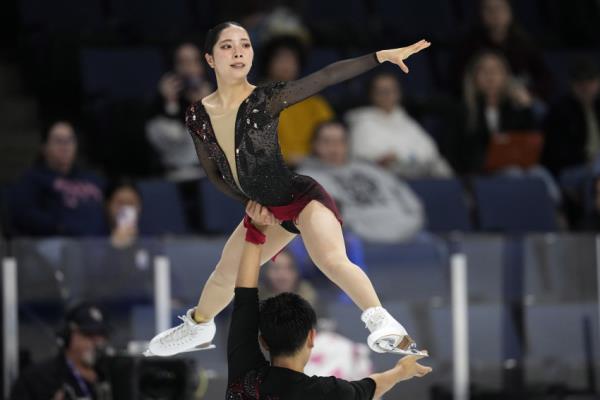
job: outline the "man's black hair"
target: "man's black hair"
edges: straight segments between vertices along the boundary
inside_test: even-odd
[[[260,334],[268,347],[271,358],[281,356],[291,356],[297,353],[302,347],[306,341],[309,333],[316,325],[316,315],[314,310],[306,300],[296,294],[290,293],[283,293],[267,299],[261,303],[259,317],[259,322]]]

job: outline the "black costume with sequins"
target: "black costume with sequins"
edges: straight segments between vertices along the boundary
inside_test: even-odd
[[[200,101],[191,105],[186,114],[186,124],[192,136],[199,159],[209,178],[222,192],[244,203],[251,199],[265,206],[284,206],[294,202],[297,197],[310,197],[323,203],[339,217],[335,204],[326,200],[329,196],[324,191],[312,178],[297,174],[289,170],[284,162],[279,145],[277,130],[279,115],[284,109],[313,95],[327,87],[359,75],[379,65],[376,55],[372,53],[364,56],[337,62],[299,80],[287,82],[277,82],[257,87],[242,103],[237,112],[235,123],[235,158],[240,188],[236,184],[229,164],[225,154],[219,145],[208,114]],[[287,229],[298,234],[292,224],[282,224]]]

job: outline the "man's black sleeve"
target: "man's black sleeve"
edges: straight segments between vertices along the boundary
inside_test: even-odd
[[[375,381],[370,378],[365,378],[358,381],[347,381],[340,379],[336,379],[336,392],[337,396],[334,398],[341,400],[372,400],[375,393],[376,387]]]
[[[234,308],[232,314],[228,340],[228,378],[229,382],[241,377],[251,370],[260,368],[268,364],[261,351],[258,340],[259,325],[258,324],[259,309],[258,288],[235,288]]]

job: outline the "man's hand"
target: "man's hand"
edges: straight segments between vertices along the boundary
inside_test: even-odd
[[[432,44],[428,41],[424,39],[420,41],[409,46],[395,49],[383,50],[377,52],[376,55],[380,63],[387,61],[391,62],[397,65],[401,68],[403,72],[408,73],[409,70],[404,61],[412,55],[428,47]]]
[[[410,379],[414,377],[422,377],[426,375],[432,371],[431,367],[424,366],[416,362],[426,356],[416,356],[410,355],[404,357],[398,361],[395,368],[398,370],[399,381],[402,381]]]
[[[276,225],[280,223],[267,208],[254,201],[250,200],[246,205],[246,212],[253,222],[258,229],[262,229],[259,227],[262,225]]]
[[[380,373],[373,374],[369,377],[375,381],[376,387],[374,398],[378,398],[382,396],[395,386],[399,382],[408,380],[414,377],[423,377],[432,371],[431,367],[424,366],[418,363],[417,361],[426,356],[419,356],[409,355],[400,359],[394,368]]]

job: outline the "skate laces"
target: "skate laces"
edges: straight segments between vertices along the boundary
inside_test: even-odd
[[[190,329],[198,325],[195,321],[187,315],[179,316],[178,317],[182,322],[180,325],[174,328],[166,335],[164,339],[171,340],[179,340],[183,337],[189,334]]]
[[[385,321],[387,316],[385,310],[380,307],[375,307],[365,311],[362,317],[363,322],[365,322],[366,327],[371,331],[377,330]]]

